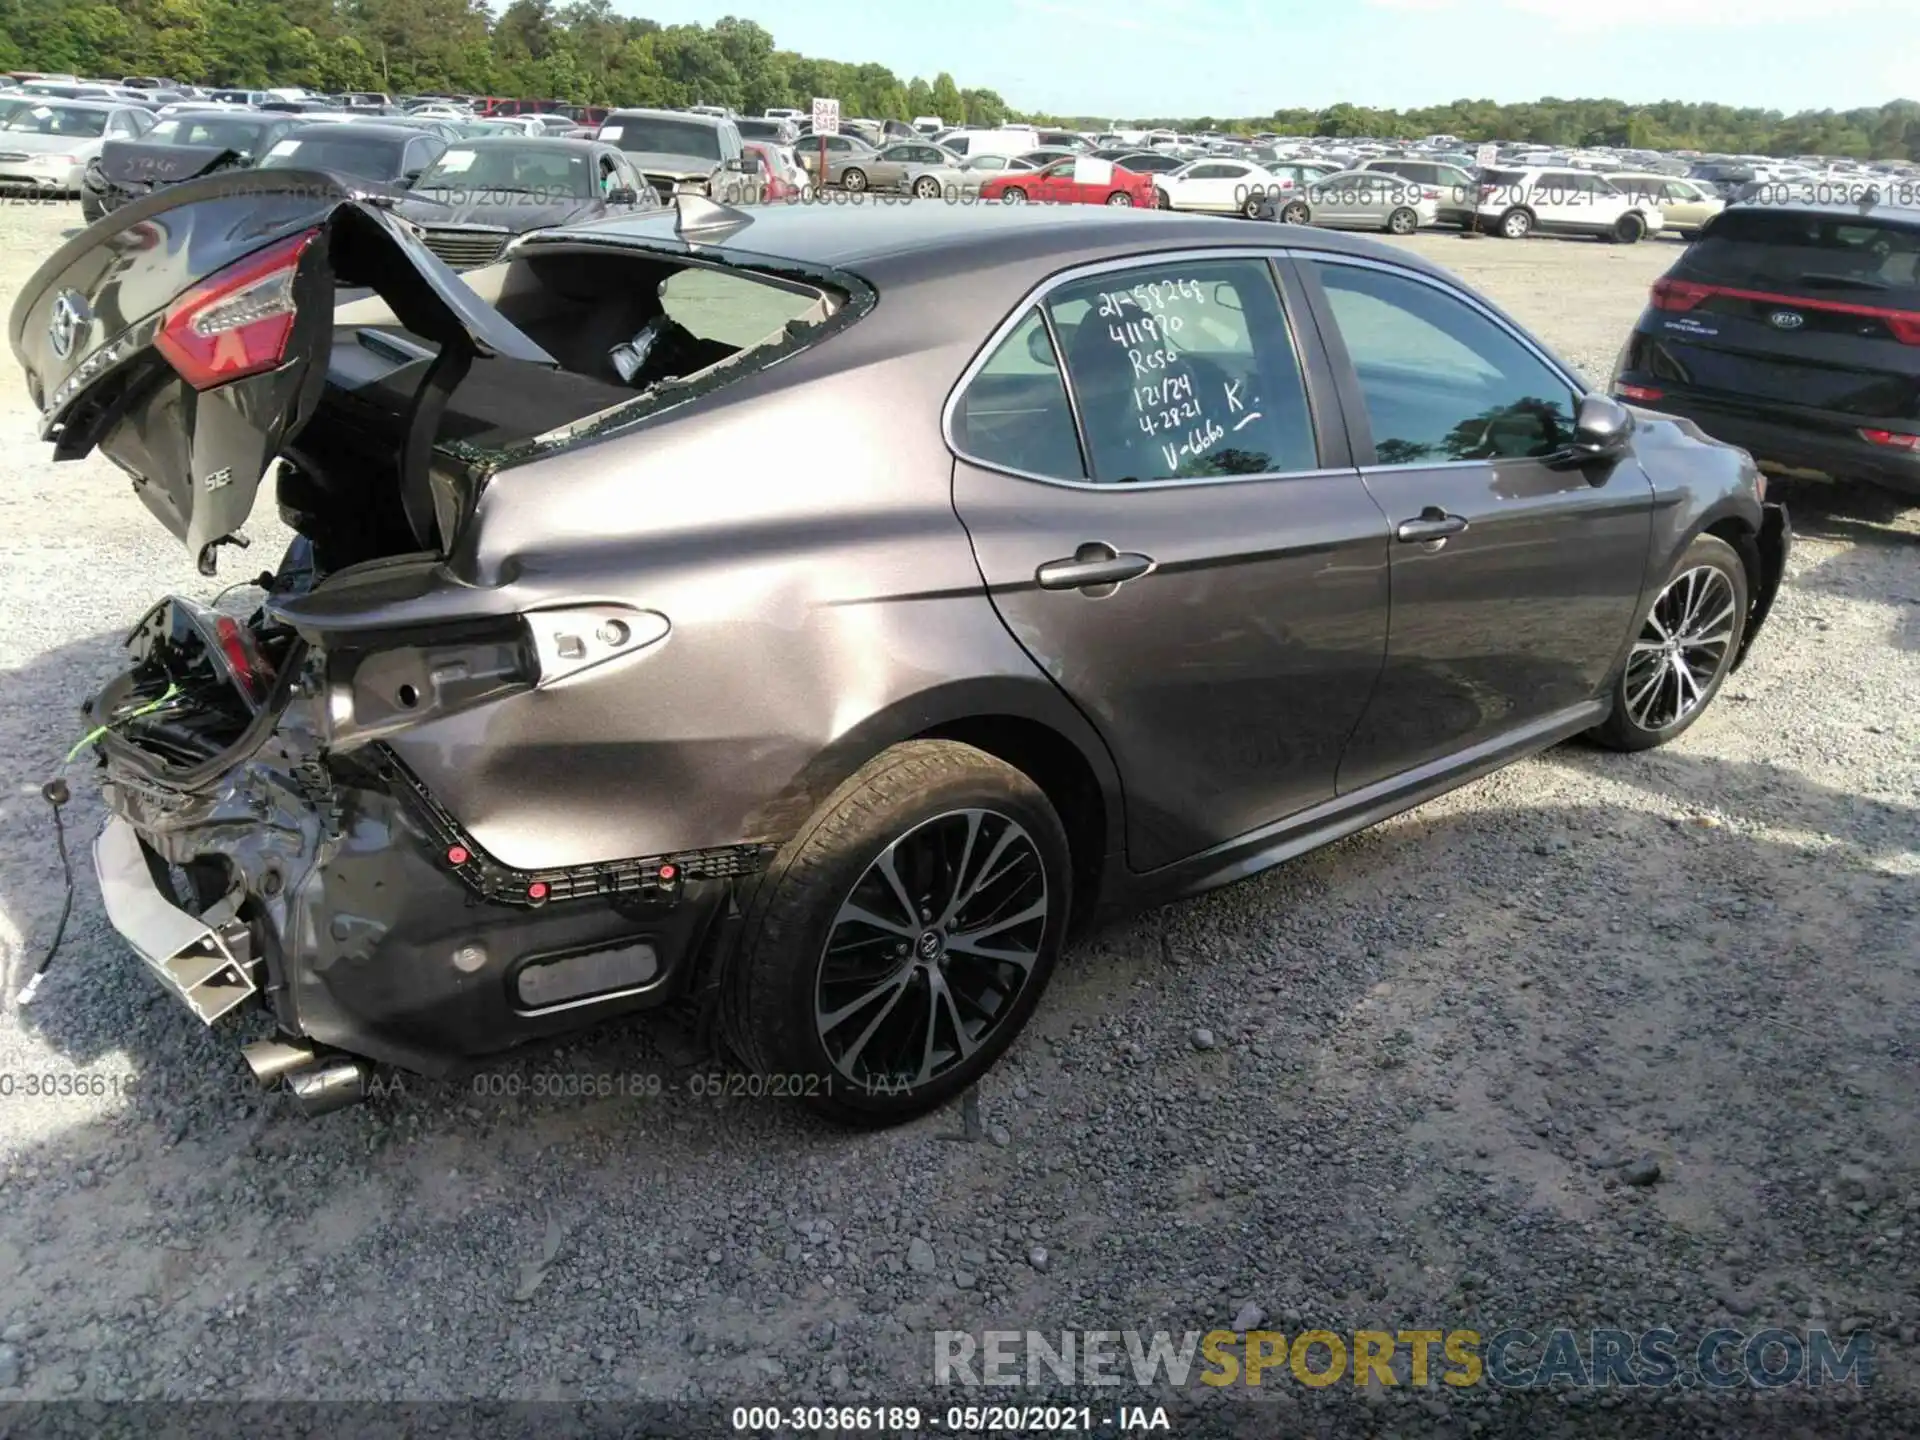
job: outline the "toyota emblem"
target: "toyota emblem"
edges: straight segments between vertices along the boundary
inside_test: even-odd
[[[1804,316],[1797,312],[1789,310],[1775,310],[1769,317],[1769,323],[1779,330],[1796,330],[1804,325]]]
[[[65,290],[54,299],[48,326],[49,342],[56,356],[63,360],[69,358],[89,320],[89,311],[85,298],[72,290]]]

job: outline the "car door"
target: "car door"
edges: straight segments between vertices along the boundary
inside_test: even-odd
[[[1036,171],[1026,185],[1032,198],[1050,203],[1071,203],[1076,197],[1073,181],[1074,162],[1070,160],[1055,160]]]
[[[1375,686],[1385,648],[1388,544],[1385,516],[1356,476],[1331,398],[1329,371],[1302,324],[1297,281],[1284,305],[1272,266],[1259,253],[1207,251],[1110,262],[1056,276],[991,338],[948,406],[948,435],[957,455],[954,496],[994,604],[1010,631],[1101,731],[1126,781],[1127,862],[1134,870],[1154,870],[1333,797],[1340,750]]]
[[[1322,255],[1300,264],[1341,389],[1362,477],[1392,523],[1392,627],[1382,681],[1341,762],[1342,793],[1573,717],[1602,694],[1635,620],[1652,534],[1652,490],[1636,461],[1580,469],[1549,460],[1569,440],[1580,391],[1577,381],[1493,312],[1437,276],[1360,258]]]

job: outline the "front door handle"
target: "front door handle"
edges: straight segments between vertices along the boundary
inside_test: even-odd
[[[1145,575],[1155,567],[1152,557],[1137,553],[1121,553],[1103,542],[1088,542],[1080,545],[1073,557],[1044,563],[1036,569],[1035,578],[1039,588],[1050,590],[1085,590],[1105,594],[1118,584]]]
[[[1395,537],[1399,542],[1418,543],[1440,541],[1467,530],[1470,522],[1464,517],[1447,513],[1436,507],[1428,506],[1418,518],[1400,522],[1395,531]]]

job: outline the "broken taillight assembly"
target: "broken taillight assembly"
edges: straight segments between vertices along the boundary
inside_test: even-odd
[[[295,282],[303,256],[321,232],[315,228],[270,245],[214,273],[194,287],[169,309],[153,344],[178,373],[195,390],[206,390],[280,366],[296,319]]]
[[[1920,453],[1920,434],[1893,432],[1882,429],[1863,428],[1859,432],[1862,438],[1875,445],[1887,448]]]

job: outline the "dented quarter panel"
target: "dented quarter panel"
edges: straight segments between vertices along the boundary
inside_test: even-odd
[[[672,633],[633,663],[561,688],[517,695],[391,736],[387,742],[481,845],[505,864],[536,869],[725,844],[783,841],[851,771],[894,742],[962,718],[1009,714],[1043,723],[1071,740],[1105,781],[1117,816],[1119,792],[1103,743],[982,602],[979,569],[951,503],[951,461],[938,425],[941,400],[971,354],[976,334],[930,351],[907,303],[883,307],[833,341],[717,393],[705,404],[494,475],[432,598],[412,602],[437,608],[456,596],[486,612],[615,601],[666,615]],[[859,447],[831,443],[847,429],[866,437]]]

